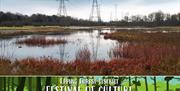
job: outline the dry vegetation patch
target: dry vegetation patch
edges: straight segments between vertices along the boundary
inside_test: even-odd
[[[16,41],[16,44],[23,44],[29,46],[43,46],[44,47],[54,45],[60,44],[64,44],[68,42],[67,41],[63,39],[53,39],[39,38],[27,38],[29,39],[20,40]]]

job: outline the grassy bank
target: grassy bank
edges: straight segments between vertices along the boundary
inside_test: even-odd
[[[36,34],[50,34],[48,35],[52,34],[56,34],[54,35],[58,34],[62,34],[66,33],[67,34],[73,32],[72,30],[68,30],[63,27],[55,26],[41,26],[37,27],[33,26],[26,26],[22,27],[0,27],[0,38],[11,38],[17,36],[25,35]]]
[[[134,30],[136,31],[130,30],[126,30],[128,31],[118,31],[113,33],[105,34],[104,38],[107,39],[111,39],[121,41],[140,42],[150,42],[165,43],[177,43],[177,42],[180,38],[180,32],[162,31],[157,31],[159,30],[153,31],[142,31]]]
[[[51,33],[49,34],[67,33],[73,32],[79,30],[83,31],[100,30],[104,28],[113,29],[118,30],[118,28],[123,28],[121,27],[116,27],[110,26],[112,27],[103,26],[99,26],[83,27],[79,26],[79,27],[74,26],[70,27],[54,26],[30,26],[14,27],[2,27],[1,25],[0,30],[0,38],[3,38],[16,36],[20,35],[35,34],[40,34],[42,33],[47,34]],[[136,38],[136,36],[138,36],[139,36],[137,31],[144,31],[144,29],[136,29],[136,27],[134,27],[135,29],[132,28],[132,30],[136,33],[128,32],[127,33],[128,29],[127,30],[125,26],[124,29],[120,29],[124,32],[114,32],[116,33],[106,35],[105,38],[118,39],[124,40],[122,39],[126,38],[125,39],[125,40],[130,38],[129,37],[132,37],[129,39],[131,40],[131,38]],[[151,31],[180,31],[180,27],[156,27],[151,29],[149,30]],[[135,36],[133,34],[137,35]],[[128,37],[127,39],[126,37]],[[140,37],[139,39],[141,39]]]
[[[54,28],[62,28],[64,27],[56,26],[25,26],[15,27],[17,26],[11,27],[5,27],[1,26],[0,29],[1,30],[30,30],[37,29],[41,29]]]

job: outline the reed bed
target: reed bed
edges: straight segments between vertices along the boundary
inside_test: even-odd
[[[20,60],[12,61],[8,59],[2,58],[0,60],[0,75],[180,75],[180,48],[178,45],[166,44],[158,43],[144,42],[146,43],[139,44],[135,43],[131,44],[126,42],[124,46],[118,46],[113,49],[110,53],[112,58],[111,60],[97,60],[91,61],[90,56],[92,55],[91,54],[87,48],[84,48],[78,51],[76,55],[76,60],[68,62],[66,62],[62,60],[51,58],[28,58]]]
[[[137,61],[144,64],[141,65],[144,66],[145,70],[149,70],[150,74],[152,73],[153,75],[154,73],[157,74],[165,75],[172,74],[179,74],[180,70],[177,69],[180,69],[180,47],[179,45],[175,45],[163,43],[158,43],[147,42],[143,43],[135,43],[124,46],[118,46],[111,50],[110,54],[113,59],[120,60],[133,60],[130,62]],[[139,65],[137,64],[139,63],[135,64],[133,65]]]
[[[146,42],[161,43],[168,43],[175,44],[173,43],[177,44],[177,40],[178,42],[180,38],[180,32],[161,32],[149,33],[146,31],[117,31],[119,32],[109,33],[104,35],[105,40],[106,39],[110,39],[117,40],[121,42],[127,42],[125,41],[134,42]]]
[[[85,61],[90,61],[91,59],[91,54],[89,49],[87,48],[83,48],[79,50],[76,54],[76,60]]]
[[[16,41],[16,44],[21,44],[29,46],[43,46],[43,47],[55,45],[59,44],[63,44],[67,43],[67,41],[63,39],[53,39],[39,38],[27,38],[29,39],[20,40]]]
[[[1,70],[0,75],[163,75],[161,74],[168,75],[180,75],[179,66],[173,67],[175,66],[171,65],[173,63],[167,64],[166,62],[172,60],[164,60],[160,61],[148,60],[147,61],[143,60],[135,60],[129,59],[119,60],[103,61],[92,61],[94,62],[86,61],[82,61],[76,60],[72,62],[63,62],[56,59],[50,59],[46,58],[40,59],[30,58],[26,58],[28,59],[19,60],[15,62],[9,61],[1,60],[0,65],[1,63]]]
[[[112,60],[106,61],[108,60],[97,60],[93,61],[89,60],[90,52],[88,52],[88,49],[83,49],[78,52],[76,60],[68,62],[66,62],[62,60],[51,58],[28,58],[20,60],[12,61],[5,59],[1,59],[0,64],[1,70],[0,75],[180,75],[180,50],[179,46],[173,46],[162,44],[150,44],[146,43],[141,45],[133,44],[134,45],[124,47],[122,51],[122,49],[115,48],[116,51],[116,56],[113,57]],[[123,54],[123,56],[121,55],[117,58],[118,52],[119,52],[123,52],[118,54]],[[83,56],[82,58],[79,56]]]
[[[8,59],[4,58],[0,58],[0,75],[8,75],[12,74],[12,70],[13,72],[12,67],[12,62]]]

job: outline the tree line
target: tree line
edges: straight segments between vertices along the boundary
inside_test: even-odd
[[[143,16],[139,15],[132,16],[128,17],[130,16],[126,16],[120,21],[111,21],[111,25],[124,26],[151,26],[149,27],[154,26],[179,26],[180,24],[180,13],[176,14],[171,14],[173,15],[164,13],[161,11],[157,11],[159,12],[154,12],[148,15]]]
[[[30,16],[24,15],[17,13],[4,12],[0,12],[0,26],[23,26],[27,25],[40,26],[144,26],[148,27],[157,26],[179,26],[180,24],[180,13],[178,14],[172,14],[174,15],[163,13],[162,11],[158,11],[145,16],[138,15],[132,16],[126,16],[121,20],[117,21],[103,22],[104,21],[100,22],[90,21],[88,20],[78,19],[68,16],[67,17],[63,16],[60,17],[55,15],[50,16],[41,14],[34,14]]]
[[[41,14],[34,14],[30,16],[24,15],[17,13],[16,14],[8,12],[7,13],[1,12],[0,13],[0,26],[24,26],[28,25],[39,26],[94,26],[99,25],[101,24],[96,22],[85,20],[73,18],[69,16],[65,17],[65,16],[60,17],[55,15],[50,16]]]

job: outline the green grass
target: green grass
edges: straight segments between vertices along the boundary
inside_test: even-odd
[[[56,26],[29,26],[15,27],[2,27],[1,25],[0,30],[0,38],[11,38],[15,36],[23,35],[34,34],[38,34],[43,33],[45,34],[49,32],[56,34],[59,33],[68,32],[68,33],[73,31],[65,31],[64,27]]]
[[[154,29],[159,29],[163,31],[165,30],[170,31],[180,31],[180,26],[176,26],[178,27],[158,27]]]
[[[160,81],[158,82],[157,83],[157,88],[158,86],[157,91],[166,91],[166,82],[164,81]],[[145,91],[146,90],[145,83],[142,79],[141,81],[141,86],[138,86],[138,91]],[[178,88],[180,84],[180,83],[178,84],[171,84],[169,85],[170,89],[169,87],[170,91],[176,91],[176,88]],[[148,90],[150,91],[154,91],[154,87],[153,83],[149,83],[151,84],[148,84]],[[125,83],[125,86],[128,86],[128,83]],[[133,85],[132,88],[133,89],[136,87]]]
[[[38,29],[43,29],[56,28],[63,28],[59,26],[27,26],[15,27],[17,26],[11,27],[6,27],[0,26],[0,30],[25,30]]]
[[[0,30],[28,30],[36,27],[32,26],[24,26],[22,27],[0,27]]]

